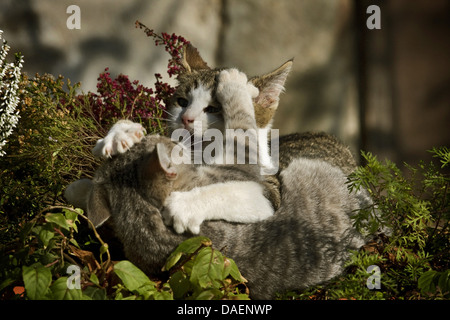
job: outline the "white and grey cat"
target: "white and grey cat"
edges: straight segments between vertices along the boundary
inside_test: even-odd
[[[234,69],[210,69],[200,56],[195,48],[187,46],[184,56],[184,67],[186,71],[179,78],[179,83],[169,108],[171,132],[183,128],[194,135],[194,123],[200,123],[203,133],[208,129],[214,128],[224,133],[226,129],[240,129],[247,130],[245,134],[255,134],[258,141],[259,157],[258,168],[262,167],[267,170],[273,170],[268,150],[267,134],[258,134],[258,130],[270,128],[273,115],[278,105],[278,99],[293,61],[289,61],[273,72],[247,81],[246,75]],[[260,181],[252,181],[242,182],[234,181],[220,182],[196,188],[188,192],[174,191],[167,200],[164,213],[168,222],[172,222],[176,231],[181,233],[187,230],[198,234],[200,223],[204,220],[222,219],[229,221],[252,223],[268,217],[278,208],[280,199],[277,179],[260,177]],[[124,152],[144,137],[145,131],[141,125],[127,121],[119,121],[110,131],[104,139],[99,140],[92,152],[97,156],[109,157],[115,154]],[[87,201],[89,181],[84,179],[71,184],[66,191],[66,198],[75,205],[82,206]],[[236,170],[253,171],[255,178],[258,174],[251,167],[240,165]],[[245,210],[237,200],[245,197],[247,206]],[[247,153],[251,146],[247,145]]]

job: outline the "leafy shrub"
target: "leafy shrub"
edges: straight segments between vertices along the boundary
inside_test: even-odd
[[[145,87],[137,81],[132,81],[125,75],[120,74],[113,80],[106,68],[98,77],[97,92],[79,93],[80,83],[74,84],[60,76],[56,78],[50,75],[37,75],[31,79],[26,75],[20,75],[17,92],[18,103],[17,110],[20,115],[20,124],[9,137],[9,143],[3,148],[8,156],[0,157],[0,189],[3,195],[0,201],[0,221],[2,228],[0,239],[6,241],[12,239],[18,231],[18,225],[39,212],[48,205],[64,205],[63,191],[69,183],[82,177],[91,177],[99,163],[93,156],[91,150],[97,140],[105,136],[111,125],[119,119],[125,118],[142,123],[148,132],[165,133],[165,103],[174,89],[161,81],[161,75],[156,75],[155,89]],[[175,75],[180,69],[174,66],[181,57],[181,46],[188,42],[181,37],[164,34],[160,36],[152,31],[151,36],[157,40],[159,44],[165,44],[166,50],[173,55],[169,61],[170,75]],[[0,91],[0,101],[7,101],[9,92]]]
[[[33,300],[52,299],[93,299],[97,300],[114,299],[164,299],[248,299],[247,293],[241,293],[237,285],[244,285],[245,279],[241,276],[234,260],[224,257],[221,252],[214,249],[210,240],[203,237],[191,238],[180,244],[168,259],[164,269],[171,273],[167,282],[153,281],[139,269],[130,262],[125,260],[118,262],[111,261],[108,245],[104,242],[80,209],[73,209],[66,207],[49,207],[25,225],[20,234],[18,241],[3,250],[0,261],[1,269],[0,296],[5,299],[24,298]],[[79,244],[79,230],[84,227],[82,223],[91,225],[96,241],[98,254],[82,249],[84,244]],[[79,271],[79,278],[72,277],[74,269]]]
[[[180,244],[174,252],[168,258],[163,270],[170,271],[169,283],[173,290],[174,299],[199,299],[203,300],[220,299],[248,299],[247,293],[241,293],[239,287],[246,282],[240,273],[237,266],[233,260],[222,255],[220,251],[214,249],[210,240],[205,237],[196,237],[187,240]]]
[[[426,164],[422,162],[415,168],[406,164],[406,175],[393,163],[389,161],[382,163],[370,153],[362,153],[367,164],[363,167],[359,167],[354,174],[349,177],[349,188],[351,192],[365,186],[374,200],[374,206],[360,211],[353,217],[355,226],[360,230],[369,231],[373,234],[380,230],[388,231],[378,235],[358,252],[354,252],[347,265],[346,274],[335,279],[327,285],[314,287],[302,292],[291,292],[279,297],[296,299],[450,299],[449,261],[450,255],[449,222],[450,210],[450,199],[449,195],[450,179],[448,172],[450,161],[450,150],[445,147],[431,149],[432,156],[440,161],[440,167],[433,162]],[[381,290],[369,290],[366,285],[370,275],[367,270],[369,266],[379,266]]]
[[[67,83],[67,90],[64,89],[64,80],[61,76],[56,79],[49,75],[37,76],[31,80],[24,74],[20,83],[20,101],[18,108],[21,118],[18,126],[9,138],[9,143],[5,146],[6,156],[0,158],[0,176],[2,197],[0,203],[1,222],[5,229],[0,236],[10,239],[15,235],[18,222],[28,219],[48,205],[61,204],[63,200],[61,196],[64,188],[69,182],[79,178],[83,171],[87,174],[92,173],[98,163],[91,154],[92,144],[104,133],[91,119],[80,116],[83,111],[79,108],[70,111],[64,101],[71,101],[75,99],[78,86]]]

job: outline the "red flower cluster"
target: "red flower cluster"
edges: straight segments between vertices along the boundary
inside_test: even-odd
[[[147,120],[158,117],[162,113],[157,110],[166,108],[160,103],[161,99],[154,95],[153,89],[145,87],[136,80],[131,82],[127,76],[122,74],[118,75],[114,81],[110,76],[109,70],[107,67],[104,72],[99,75],[98,79],[97,90],[98,94],[90,92],[87,94],[93,117],[101,124],[109,124],[112,120],[120,118],[131,119],[138,119]],[[77,99],[85,99],[86,96],[82,95]]]
[[[118,119],[128,119],[136,121],[145,121],[151,126],[160,127],[160,120],[165,117],[165,109],[175,89],[167,83],[163,82],[161,74],[155,74],[156,80],[155,85],[155,89],[145,87],[136,80],[131,82],[126,75],[120,74],[113,80],[109,72],[109,68],[106,68],[104,72],[98,76],[97,93],[90,92],[87,94],[79,95],[75,101],[90,108],[86,111],[97,120],[101,126],[109,126]],[[170,35],[166,33],[157,34],[138,21],[136,21],[136,27],[143,29],[148,36],[153,38],[156,46],[160,45],[164,45],[166,51],[172,56],[169,60],[167,73],[171,77],[179,74],[182,70],[181,60],[183,47],[189,42],[182,37],[174,34]]]
[[[160,35],[154,32],[154,30],[146,27],[145,25],[138,21],[135,21],[136,28],[143,29],[147,36],[153,38],[156,46],[160,45],[164,45],[166,51],[170,54],[171,58],[168,64],[168,73],[170,77],[171,77],[180,73],[181,69],[182,50],[185,45],[189,44],[189,41],[182,37],[175,34],[170,35],[164,32]]]

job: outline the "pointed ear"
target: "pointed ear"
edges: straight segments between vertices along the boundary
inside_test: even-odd
[[[165,175],[168,180],[175,180],[177,177],[177,172],[176,168],[171,161],[169,157],[169,154],[167,149],[163,143],[158,143],[156,146],[156,150],[160,168],[164,171]]]
[[[190,44],[184,46],[182,64],[188,74],[196,70],[209,69],[211,69],[210,68],[204,60],[203,60],[198,51],[195,47]]]
[[[106,193],[102,186],[94,185],[88,199],[87,208],[87,215],[88,219],[92,222],[95,227],[96,228],[100,226],[109,219],[111,215]]]
[[[250,80],[259,90],[259,95],[253,100],[255,109],[255,114],[258,126],[258,127],[263,128],[267,126],[267,125],[273,117],[278,106],[280,93],[284,90],[285,82],[293,64],[293,59],[291,59],[274,71],[264,75],[251,78]]]

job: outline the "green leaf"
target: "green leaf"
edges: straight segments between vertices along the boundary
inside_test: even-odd
[[[93,300],[106,300],[107,298],[106,291],[104,288],[100,288],[92,286],[88,286],[87,288],[83,290],[83,296],[88,297]]]
[[[181,271],[177,271],[170,277],[169,282],[171,289],[172,287],[173,295],[174,299],[180,299],[184,297],[188,292],[191,288],[191,284],[189,280],[185,274]]]
[[[52,156],[53,158],[56,157],[61,150],[63,148],[58,148],[57,150],[52,153]]]
[[[445,270],[447,271],[442,272],[440,276],[438,281],[438,285],[441,290],[441,292],[446,293],[448,293],[450,290],[450,270]]]
[[[180,259],[184,255],[188,255],[193,253],[199,248],[203,245],[204,246],[211,246],[211,241],[208,237],[199,236],[197,237],[189,238],[180,244],[171,254],[167,260],[165,266],[163,267],[163,271],[167,271],[175,265]]]
[[[434,280],[437,275],[438,275],[438,271],[431,270],[422,274],[418,280],[418,286],[422,293],[435,293],[436,289],[435,281]]]
[[[213,289],[208,289],[203,291],[196,297],[194,298],[197,300],[210,300],[222,298],[223,294],[219,289],[211,288]]]
[[[215,250],[210,247],[206,247],[201,249],[195,258],[190,279],[191,283],[195,285],[198,285],[202,288],[211,288],[209,287],[219,288],[223,279],[224,267],[224,257],[219,251]]]
[[[52,280],[52,276],[51,271],[40,263],[36,263],[30,266],[22,266],[22,274],[25,286],[27,297],[33,300],[38,300],[45,299],[50,285]]]
[[[234,280],[245,283],[247,281],[241,274],[234,260],[230,258],[225,258],[230,262],[229,269],[229,274]]]
[[[67,282],[68,278],[66,277],[60,277],[52,284],[50,288],[52,293],[51,298],[57,300],[78,300],[87,299],[90,297],[83,297],[83,295],[81,289],[75,289],[77,288],[69,289]]]
[[[78,248],[81,249],[81,248],[78,243],[74,238],[71,238],[69,241],[69,242]]]
[[[183,264],[183,267],[184,273],[188,275],[192,273],[192,271],[194,264],[194,259],[192,259]]]
[[[99,280],[97,276],[95,275],[97,274],[92,273],[90,276],[90,281],[96,285],[99,286]]]
[[[47,214],[46,214],[45,218],[47,222],[51,222],[56,224],[66,230],[70,231],[70,227],[71,227],[67,221],[64,215],[60,213],[49,213]]]
[[[147,297],[146,294],[148,293],[152,293],[156,290],[155,283],[150,280],[142,271],[129,261],[125,260],[121,261],[114,266],[114,271],[116,274],[122,281],[125,286],[129,291],[136,292]]]
[[[180,251],[186,254],[190,254],[195,252],[200,246],[211,246],[212,244],[210,239],[206,237],[200,236],[196,237],[195,237],[188,239],[181,243],[175,251],[176,252]]]
[[[48,230],[51,229],[47,227],[43,227],[39,232],[39,238],[41,241],[44,247],[44,249],[48,246],[49,242],[54,236],[55,235],[53,230]]]
[[[157,291],[153,294],[152,298],[155,300],[173,300],[173,297],[171,293],[167,291]]]
[[[29,234],[32,230],[36,222],[34,221],[30,222],[27,222],[21,230],[19,234],[19,238],[21,242],[24,242],[25,240],[29,235]]]
[[[180,259],[183,255],[183,253],[181,252],[173,252],[169,257],[166,262],[166,263],[163,268],[162,271],[167,271],[171,269],[172,267],[176,265],[176,264]]]
[[[14,278],[8,278],[4,280],[2,280],[4,281],[0,283],[0,291],[1,291],[5,288],[11,285],[12,284],[18,280]]]
[[[250,297],[246,294],[234,294],[229,296],[228,295],[228,299],[233,300],[250,300]]]
[[[124,300],[123,294],[120,292],[116,292],[115,299],[116,300]]]
[[[78,215],[79,213],[76,212],[71,210],[64,209],[63,211],[64,211],[67,223],[77,232],[78,232],[78,228],[77,227],[76,222],[79,222]]]
[[[147,300],[151,298],[154,299],[154,295],[158,292],[153,282],[149,282],[151,283],[145,283],[134,292],[137,292],[143,299]]]

